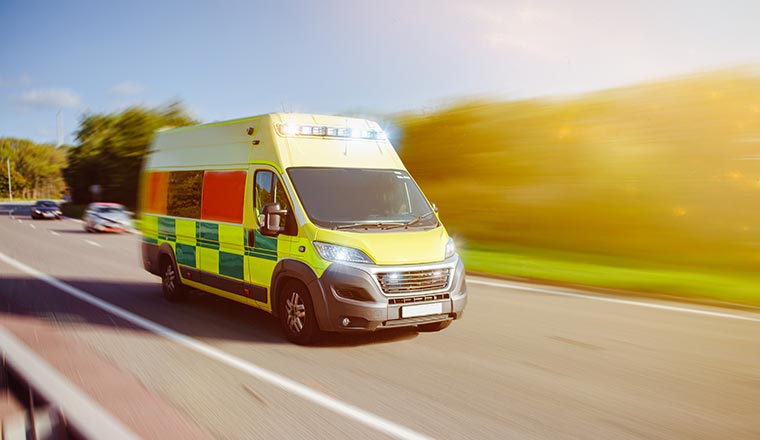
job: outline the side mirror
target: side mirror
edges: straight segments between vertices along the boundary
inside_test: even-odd
[[[280,225],[284,216],[287,215],[287,210],[282,210],[279,204],[275,203],[268,203],[263,206],[262,213],[264,217],[264,224],[260,229],[261,235],[274,237],[280,234],[283,230]]]
[[[434,212],[437,213],[439,212],[439,210],[437,206],[434,202],[431,202],[431,205]]]

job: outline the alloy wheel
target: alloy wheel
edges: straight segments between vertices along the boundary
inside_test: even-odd
[[[285,305],[288,328],[294,333],[299,333],[303,330],[306,317],[306,307],[301,296],[296,292],[292,292],[290,297],[286,300]]]

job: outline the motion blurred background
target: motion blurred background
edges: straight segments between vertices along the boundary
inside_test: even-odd
[[[462,104],[425,116],[413,115],[402,117],[401,156],[430,198],[438,203],[447,226],[460,237],[471,270],[646,291],[684,293],[753,302],[760,300],[759,273],[760,257],[760,75],[753,69],[736,69],[646,83],[561,99],[531,99],[507,102],[477,102]]]
[[[760,91],[759,6],[751,2],[575,2],[333,2],[204,2],[126,3],[74,2],[63,4],[6,1],[0,7],[0,171],[7,176],[9,161],[16,198],[74,198],[66,210],[75,217],[92,198],[90,185],[102,186],[101,199],[135,205],[137,173],[156,129],[278,111],[329,113],[370,117],[384,124],[403,160],[457,240],[469,271],[635,291],[671,294],[760,305]],[[0,179],[0,197],[8,197],[8,181]]]

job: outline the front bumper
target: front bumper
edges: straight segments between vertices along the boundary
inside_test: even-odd
[[[62,214],[60,212],[56,211],[39,211],[37,212],[32,212],[31,215],[32,218],[41,219],[60,219]]]
[[[94,221],[91,227],[96,230],[102,232],[122,232],[130,230],[130,225],[116,222],[112,222]]]
[[[320,328],[327,331],[373,331],[380,328],[402,327],[443,321],[461,318],[467,299],[464,265],[456,255],[440,263],[392,266],[382,266],[333,263],[320,278],[314,281],[308,286],[313,296],[319,295],[324,301],[313,301]],[[396,272],[403,273],[414,271],[441,270],[449,269],[448,284],[444,287],[433,290],[399,294],[384,293],[377,276],[380,273]],[[412,307],[416,308],[418,313],[411,313]],[[406,317],[404,311],[409,311]]]

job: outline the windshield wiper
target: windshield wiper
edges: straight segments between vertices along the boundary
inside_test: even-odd
[[[337,230],[340,229],[365,228],[371,228],[389,229],[393,227],[398,227],[405,226],[407,223],[397,222],[379,222],[375,223],[355,223],[338,225],[333,228]]]
[[[428,211],[428,212],[417,217],[413,219],[408,222],[395,224],[388,228],[389,229],[397,227],[403,227],[407,228],[413,226],[421,221],[426,218],[434,214],[434,211]]]

